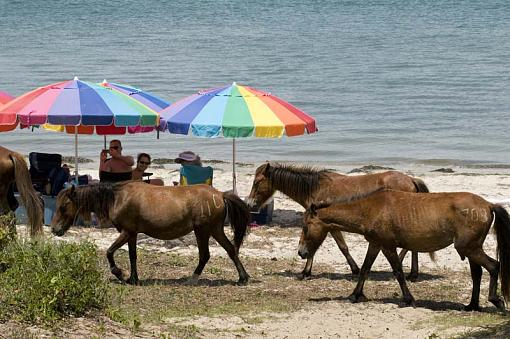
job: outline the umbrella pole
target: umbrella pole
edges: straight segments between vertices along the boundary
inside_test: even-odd
[[[235,138],[233,138],[233,144],[232,142],[233,148],[233,191],[237,196],[236,179],[236,151],[235,142]]]
[[[75,178],[76,186],[78,186],[78,148],[78,134],[77,129],[78,131],[78,126],[75,126]]]
[[[104,135],[104,148],[102,149],[106,149],[106,135]]]

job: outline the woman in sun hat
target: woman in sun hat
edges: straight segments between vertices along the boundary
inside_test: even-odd
[[[176,159],[174,159],[174,162],[183,165],[189,165],[202,166],[202,163],[200,158],[198,155],[191,151],[185,151],[180,153]]]

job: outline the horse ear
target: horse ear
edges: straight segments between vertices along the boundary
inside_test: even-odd
[[[270,162],[266,163],[263,169],[263,171],[264,175],[268,176],[267,175],[270,169],[270,163],[268,163]]]
[[[74,198],[76,195],[76,189],[74,185],[71,185],[69,193],[69,198],[72,200],[74,200]]]

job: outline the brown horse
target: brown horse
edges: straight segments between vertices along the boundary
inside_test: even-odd
[[[14,196],[13,186],[15,183],[18,191],[19,191],[22,203],[27,212],[31,236],[42,234],[43,214],[42,201],[33,187],[27,165],[22,155],[16,152],[12,151],[0,146],[0,205],[1,213],[5,214],[9,211],[15,211],[18,206],[17,200]]]
[[[280,191],[307,209],[312,202],[321,203],[332,202],[337,200],[354,199],[359,196],[368,194],[382,188],[388,188],[401,191],[418,192],[429,192],[427,186],[420,180],[395,171],[389,171],[381,173],[351,176],[343,175],[327,170],[322,170],[301,166],[265,163],[256,169],[255,175],[251,191],[247,201],[250,208],[257,209],[264,205],[276,191]],[[340,229],[329,229],[329,232],[346,258],[353,274],[359,273],[359,268],[351,256]],[[418,275],[418,254],[413,252],[411,273],[409,276],[409,280],[415,280]],[[313,261],[313,253],[308,259],[299,278],[310,278]],[[328,231],[321,233],[323,237],[319,242],[319,246],[324,241]],[[406,251],[402,251],[401,256],[405,255]]]
[[[353,302],[367,301],[363,291],[363,286],[374,261],[381,250],[389,262],[400,285],[406,305],[414,305],[414,299],[407,287],[396,250],[397,246],[411,251],[426,252],[437,251],[453,243],[462,260],[468,257],[473,284],[471,301],[464,310],[479,310],[479,297],[482,266],[490,273],[489,299],[498,309],[505,310],[504,302],[497,296],[497,280],[500,273],[503,295],[507,302],[510,296],[510,220],[508,212],[501,206],[489,203],[481,197],[470,193],[412,193],[387,190],[375,193],[363,199],[345,203],[336,203],[325,207],[312,205],[305,214],[306,224],[303,231],[305,235],[300,244],[298,254],[305,259],[319,246],[325,224],[327,228],[362,234],[370,244],[361,271],[357,285],[349,298]],[[488,256],[483,249],[483,243],[493,222],[497,237],[499,262]]]
[[[114,227],[120,232],[119,236],[106,252],[111,271],[119,280],[124,281],[122,270],[117,267],[114,260],[114,252],[128,242],[131,273],[126,282],[132,284],[138,284],[136,246],[138,233],[144,233],[151,237],[164,240],[175,239],[194,231],[199,249],[199,262],[190,281],[196,282],[203,269],[210,257],[209,248],[210,235],[224,248],[234,263],[239,273],[239,284],[247,283],[249,277],[238,257],[239,249],[243,241],[250,218],[249,209],[241,199],[232,193],[219,191],[207,185],[164,187],[158,187],[141,182],[125,182],[116,184],[103,183],[76,188],[72,187],[62,191],[57,195],[56,212],[52,221],[52,232],[61,237],[70,227],[78,216],[88,219],[93,211],[97,215],[102,226]],[[234,246],[224,233],[224,223],[227,213],[234,232]]]

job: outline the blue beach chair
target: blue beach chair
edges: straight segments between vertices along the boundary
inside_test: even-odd
[[[205,184],[212,185],[213,174],[213,170],[211,166],[204,167],[193,165],[182,165],[180,172],[180,185],[186,185]]]

